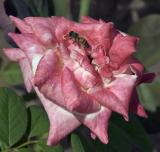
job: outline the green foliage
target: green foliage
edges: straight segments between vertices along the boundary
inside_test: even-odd
[[[149,85],[147,84],[148,85],[143,84],[143,85],[139,87],[140,100],[145,107],[146,108],[151,111],[155,111],[157,106],[159,106],[160,104],[160,96],[159,92],[160,88],[160,78],[159,74],[160,70],[160,59],[159,61],[160,53],[160,15],[150,15],[145,17],[138,22],[132,25],[129,31],[131,34],[136,35],[140,37],[140,42],[138,48],[138,50],[136,56],[142,61],[146,68],[146,71],[151,72],[155,72],[157,75],[157,77],[153,83]]]
[[[13,146],[16,142],[20,140],[20,139],[24,134],[26,130],[27,126],[27,114],[23,100],[12,91],[10,89],[6,88],[0,88],[0,141],[10,147],[11,146]]]
[[[74,134],[72,134],[71,137],[72,151],[75,152],[85,152],[82,144],[80,139],[78,135]]]
[[[42,108],[38,106],[33,106],[29,107],[29,111],[27,116],[27,110],[24,103],[23,98],[20,97],[14,93],[11,89],[5,88],[0,88],[0,147],[3,152],[7,152],[11,151],[18,152],[26,152],[31,151],[28,146],[32,145],[36,145],[35,152],[40,152],[38,151],[45,152],[63,152],[63,148],[59,145],[52,147],[48,147],[46,144],[46,135],[48,131],[49,126],[49,122],[46,114]]]
[[[30,152],[32,151],[26,148],[22,148],[14,151],[15,152]]]
[[[141,124],[136,117],[137,116],[130,115],[130,119],[129,122],[124,121],[122,118],[115,114],[112,118],[112,122],[109,130],[109,134],[111,131],[111,138],[110,136],[111,141],[111,145],[113,142],[113,144],[117,143],[113,140],[116,140],[118,134],[119,135],[120,133],[121,138],[119,138],[119,142],[123,143],[120,140],[126,141],[126,144],[124,146],[129,148],[129,144],[140,150],[142,152],[150,152],[154,149],[153,148],[152,142],[150,138],[144,129],[144,128]],[[120,145],[122,146],[121,143]],[[128,146],[127,144],[128,142]]]
[[[40,140],[42,141],[40,141],[36,144],[35,148],[34,148],[36,152],[64,152],[63,147],[61,145],[51,146],[50,147],[46,145],[46,141]]]
[[[9,86],[10,85],[17,85],[22,84],[23,80],[22,82],[22,76],[19,65],[15,63],[11,62],[6,65],[8,66],[6,66],[0,70],[0,82],[5,85]]]
[[[43,135],[43,134],[48,132],[49,127],[49,123],[48,118],[45,112],[41,107],[37,106],[33,106],[29,108],[29,109],[31,116],[31,130],[29,136],[30,137],[38,136]]]

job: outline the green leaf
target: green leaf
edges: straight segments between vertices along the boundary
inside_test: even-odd
[[[130,114],[130,118],[129,122],[124,121],[122,118],[117,115],[114,115],[112,118],[112,122],[110,128],[112,131],[111,130],[111,135],[110,139],[113,140],[113,144],[115,144],[118,142],[115,142],[116,138],[118,138],[120,133],[123,137],[118,140],[122,140],[122,139],[126,141],[126,143],[130,143],[133,146],[137,148],[142,152],[151,152],[153,150],[153,146],[152,142],[150,138],[146,132],[141,124],[135,116],[131,115]],[[112,134],[115,134],[115,136],[113,139]],[[110,129],[109,132],[110,134]],[[127,147],[127,144],[126,145]]]
[[[30,152],[32,151],[26,148],[22,148],[14,151],[15,152]]]
[[[11,146],[18,142],[24,134],[26,130],[27,126],[27,114],[26,110],[25,105],[22,99],[11,90],[7,88],[0,88],[0,140],[1,142],[7,144],[5,145]]]
[[[78,135],[76,134],[72,134],[71,137],[72,151],[75,152],[85,152],[84,148],[80,139]]]
[[[9,85],[17,85],[22,83],[23,82],[22,80],[22,76],[19,65],[16,63],[10,62],[5,68],[0,71],[0,82],[2,82],[2,84]]]
[[[46,133],[47,131],[48,133],[49,126],[49,122],[46,112],[41,108],[43,107],[36,106],[33,106],[29,107],[29,110],[31,114],[31,129],[29,137],[39,136]]]
[[[35,145],[34,150],[37,152],[64,152],[64,150],[62,146],[61,145],[51,146],[47,146],[46,144],[46,140],[41,140]]]
[[[8,149],[8,146],[4,143],[1,141],[0,142],[0,148],[2,151]]]

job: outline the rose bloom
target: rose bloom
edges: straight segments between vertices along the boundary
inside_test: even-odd
[[[88,17],[83,17],[80,23],[73,22],[63,17],[50,17],[46,18],[42,17],[28,17],[23,20],[11,16],[11,19],[20,31],[20,34],[14,33],[9,33],[9,35],[13,40],[17,44],[18,48],[8,48],[3,50],[10,60],[15,61],[19,63],[22,71],[25,85],[28,92],[34,89],[39,97],[48,115],[50,122],[50,127],[48,139],[48,145],[56,144],[62,139],[82,124],[88,127],[91,131],[91,137],[93,138],[98,137],[103,143],[108,144],[108,133],[107,133],[109,122],[112,112],[116,112],[122,115],[127,122],[128,120],[128,112],[130,111],[142,117],[147,117],[147,116],[143,108],[139,103],[136,91],[136,86],[143,82],[151,82],[154,77],[153,73],[145,74],[144,75],[143,66],[138,60],[133,57],[133,54],[136,50],[136,46],[138,41],[137,37],[131,36],[121,32],[114,27],[113,23],[109,22],[107,23],[101,20],[98,21]]]

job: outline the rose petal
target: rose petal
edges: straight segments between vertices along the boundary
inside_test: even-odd
[[[22,72],[25,85],[28,92],[30,92],[32,89],[32,72],[30,64],[28,59],[22,50],[17,48],[9,48],[7,49],[3,49],[3,50],[6,55],[10,60],[19,62],[20,66]]]
[[[112,46],[109,52],[110,62],[110,66],[114,68],[118,68],[123,62],[133,54],[136,50],[135,46],[136,46],[138,39],[138,38],[131,36],[127,35],[123,35],[120,33],[114,38]]]
[[[28,92],[31,92],[33,86],[32,83],[32,79],[33,77],[32,74],[33,76],[32,72],[31,67],[27,58],[25,58],[19,61],[19,62],[21,70],[23,75],[25,86]]]
[[[24,19],[26,20],[25,21],[31,26],[34,33],[37,37],[44,45],[48,45],[52,46],[53,44],[57,42],[53,32],[54,30],[52,26],[52,24],[50,18],[38,17],[28,17]]]
[[[133,74],[133,73],[137,75],[139,79],[140,77],[141,79],[141,75],[142,76],[144,71],[144,67],[138,60],[133,57],[131,57],[127,59],[126,58],[125,62],[123,62],[120,66],[118,70],[113,71],[113,72],[115,75],[123,73],[128,74]]]
[[[96,84],[101,82],[100,78],[97,73],[91,65],[86,57],[82,55],[78,52],[74,50],[74,47],[72,51],[73,52],[68,52],[71,50],[67,50],[62,44],[60,47],[61,55],[62,59],[63,57],[63,62],[65,66],[73,72],[76,80],[86,89],[92,87]]]
[[[64,99],[66,103],[67,107],[69,110],[85,114],[86,113],[90,113],[98,111],[100,109],[100,105],[93,99],[82,90],[76,81],[73,74],[72,73],[69,69],[65,67],[62,73],[62,89],[64,97]]]
[[[44,97],[36,87],[35,88],[36,92],[40,99],[48,115],[50,123],[50,127],[48,139],[47,144],[50,145],[54,145],[58,143],[59,141],[65,137],[75,129],[81,124],[75,116],[71,113],[58,106],[49,100]]]
[[[110,109],[123,115],[126,121],[127,119],[128,121],[128,112],[129,104],[133,89],[135,88],[135,83],[137,79],[137,77],[136,75],[132,75],[120,74],[122,75],[117,75],[113,81],[107,85],[105,86],[107,87],[103,88],[96,90],[97,89],[90,90],[89,94],[90,94],[100,103],[106,107]]]
[[[111,111],[108,109],[102,106],[100,111],[99,111],[95,113],[86,115],[85,117],[78,115],[77,116],[81,122],[89,128],[103,143],[107,144],[108,142],[108,128],[109,120],[111,115]]]
[[[7,48],[3,49],[3,50],[5,54],[9,59],[13,61],[17,61],[17,62],[24,58],[26,58],[26,56],[22,50],[18,48]]]
[[[43,46],[37,39],[33,34],[21,34],[9,33],[9,35],[22,50],[25,51],[26,55],[30,58],[31,61],[32,59],[32,54],[43,54],[44,50],[44,47]]]
[[[57,104],[63,106],[64,108],[66,104],[65,104],[62,92],[61,85],[61,72],[62,74],[61,66],[58,59],[57,55],[55,53],[56,50],[51,50],[51,49],[47,51],[40,61],[37,68],[34,79],[34,85],[38,87],[39,89],[44,95],[46,97],[52,101],[56,102]]]
[[[32,28],[24,21],[16,17],[12,16],[10,16],[11,20],[15,23],[16,27],[22,32],[20,33],[33,33]]]

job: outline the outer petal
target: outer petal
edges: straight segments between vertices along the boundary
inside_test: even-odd
[[[103,105],[108,108],[123,115],[126,121],[127,119],[128,121],[128,112],[129,104],[133,89],[135,88],[135,84],[137,79],[137,76],[135,75],[130,75],[120,74],[122,75],[117,75],[113,81],[108,85],[104,88],[103,88],[96,90],[96,87],[95,90],[90,90],[90,93],[88,94],[92,94],[93,98],[94,96],[96,100],[97,100]]]
[[[138,38],[132,36],[126,35],[122,35],[121,33],[119,34],[115,37],[111,48],[109,52],[110,62],[111,60],[110,65],[110,66],[114,68],[119,68],[120,65],[136,51],[135,47],[137,43],[138,39]]]
[[[32,77],[33,79],[31,67],[27,58],[25,58],[19,61],[20,66],[23,76],[25,85],[28,92],[30,92],[31,91],[33,86],[32,85]]]
[[[47,144],[49,145],[53,145],[58,143],[59,141],[65,137],[71,132],[75,129],[81,124],[73,114],[69,112],[58,106],[49,100],[44,97],[39,91],[38,88],[35,87],[36,92],[38,95],[48,115],[50,122],[50,129],[49,133],[48,140]]]
[[[9,33],[9,35],[16,43],[24,52],[29,60],[29,61],[32,66],[33,73],[35,73],[36,68],[39,61],[42,56],[43,56],[45,48],[43,46],[37,39],[33,34],[21,34]]]
[[[21,34],[9,33],[9,35],[22,50],[25,51],[26,55],[27,53],[27,56],[31,57],[28,55],[38,53],[40,54],[43,54],[45,48],[43,46],[37,39],[35,36],[36,35],[30,34]]]
[[[10,16],[11,20],[15,23],[16,27],[22,32],[20,33],[33,33],[33,32],[30,26],[24,21],[16,17],[12,16]]]
[[[4,52],[7,57],[12,61],[16,61],[17,62],[24,58],[26,58],[26,56],[22,50],[18,48],[7,48],[3,49]]]
[[[137,75],[139,79],[143,74],[144,70],[144,67],[138,60],[131,56],[131,57],[125,60],[126,61],[122,63],[124,64],[121,64],[118,70],[112,72],[115,74],[115,75],[124,73],[129,74],[133,74],[133,73]]]
[[[100,111],[99,111],[95,113],[86,115],[85,117],[78,115],[77,116],[81,122],[89,128],[94,134],[95,135],[104,143],[107,144],[108,142],[108,128],[109,120],[111,115],[111,111],[108,109],[102,106]]]
[[[32,78],[32,73],[31,66],[30,66],[28,58],[26,56],[23,51],[17,48],[7,48],[9,49],[4,49],[4,52],[6,55],[10,60],[19,62],[21,70],[22,70],[22,72],[25,84],[27,91],[30,92],[32,88],[32,82],[31,84]]]
[[[65,104],[62,92],[61,83],[61,74],[62,68],[58,58],[55,52],[57,50],[50,50],[52,49],[48,50],[40,61],[37,68],[34,79],[34,83],[44,95],[46,97],[52,101],[56,102],[57,104],[62,106],[65,107]]]
[[[50,45],[52,46],[56,41],[56,39],[54,35],[54,30],[55,30],[52,25],[51,20],[50,18],[38,17],[29,17],[25,18],[25,20],[28,24],[29,25],[31,26],[34,33],[41,42],[46,45]]]

